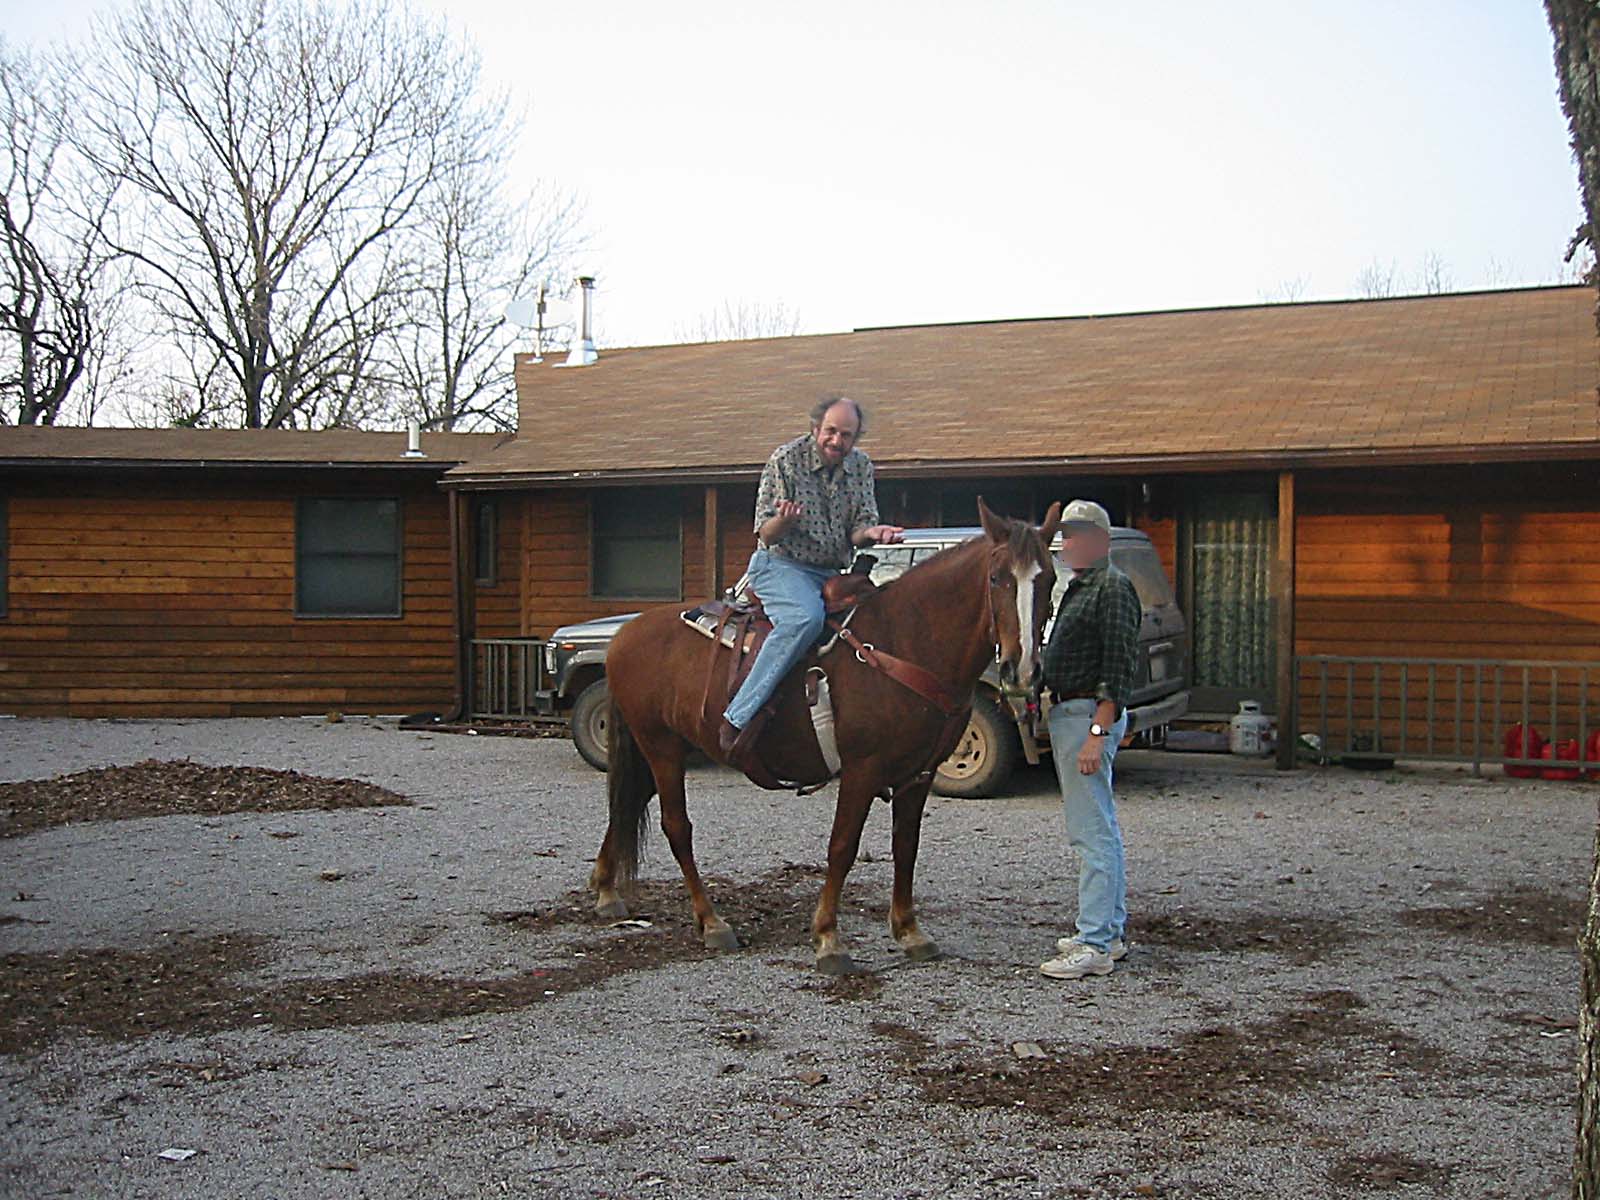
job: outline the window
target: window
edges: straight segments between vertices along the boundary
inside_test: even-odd
[[[681,599],[682,585],[682,559],[679,508],[675,493],[651,494],[629,489],[594,493],[591,500],[591,593],[598,598],[655,599]]]
[[[483,497],[476,500],[474,552],[475,570],[475,585],[493,587],[497,582],[498,523],[496,502],[493,498]]]
[[[337,499],[301,498],[297,505],[296,542],[296,614],[302,616],[351,617],[397,617],[401,615],[401,533],[399,499]]]

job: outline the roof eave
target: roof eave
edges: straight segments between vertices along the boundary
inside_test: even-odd
[[[1359,447],[1320,449],[1034,458],[943,460],[876,460],[877,477],[891,479],[991,477],[997,475],[1050,475],[1066,473],[1119,475],[1147,473],[1194,474],[1360,467],[1456,465],[1600,459],[1600,439],[1593,440],[1426,447]],[[567,488],[752,482],[760,478],[760,463],[717,468],[695,467],[578,471],[481,470],[469,466],[452,469],[442,480],[443,487],[476,490]]]
[[[0,457],[0,469],[74,469],[179,470],[334,470],[368,469],[442,472],[463,465],[465,460],[436,458],[400,461],[334,460],[134,459],[101,457]]]

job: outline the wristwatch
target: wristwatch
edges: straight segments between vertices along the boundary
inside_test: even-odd
[[[1098,737],[1103,737],[1107,735],[1109,731],[1097,722],[1092,722],[1089,728],[1090,735]]]

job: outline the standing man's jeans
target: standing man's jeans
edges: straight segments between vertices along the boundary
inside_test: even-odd
[[[1052,756],[1062,791],[1068,842],[1080,857],[1077,928],[1079,941],[1107,952],[1113,939],[1125,938],[1127,914],[1124,849],[1113,796],[1113,761],[1128,721],[1125,710],[1106,735],[1098,771],[1088,776],[1078,770],[1078,755],[1088,737],[1097,702],[1092,699],[1072,699],[1051,705],[1048,719]]]
[[[829,568],[799,563],[759,547],[751,558],[748,570],[750,588],[757,594],[774,626],[758,652],[749,675],[723,714],[731,724],[742,730],[771,696],[783,678],[817,640],[824,626],[825,608],[821,593],[825,581],[839,573]]]

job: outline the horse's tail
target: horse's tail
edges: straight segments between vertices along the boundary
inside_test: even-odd
[[[619,888],[629,887],[635,880],[642,853],[649,803],[656,790],[653,774],[613,696],[610,701],[609,713],[607,773],[610,839],[616,884]]]

